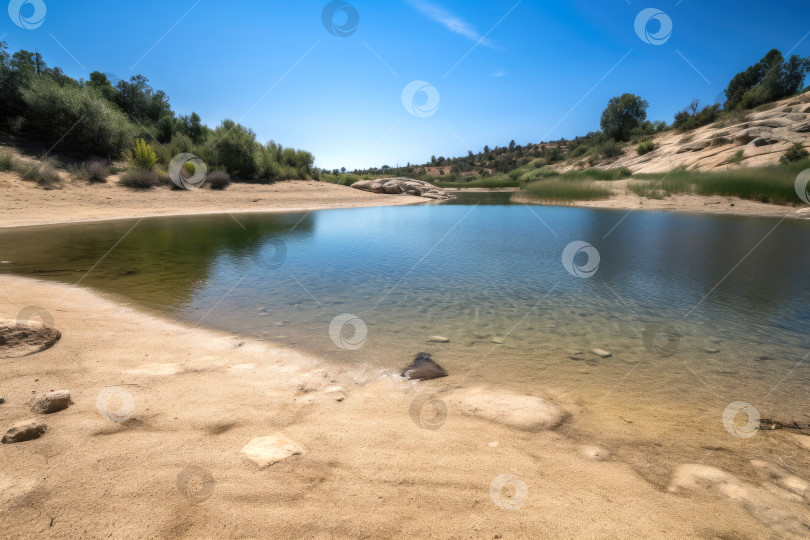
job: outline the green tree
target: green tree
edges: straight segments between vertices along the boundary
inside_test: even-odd
[[[630,93],[626,93],[619,97],[615,97],[610,99],[606,108],[602,113],[601,122],[601,127],[604,133],[609,137],[618,141],[624,141],[629,139],[630,132],[646,120],[649,103],[640,97]]]
[[[779,50],[773,49],[766,54],[761,60],[733,77],[725,91],[726,100],[725,109],[744,109],[751,108],[795,94],[802,86],[810,67],[810,57],[804,58],[794,54],[786,61]]]

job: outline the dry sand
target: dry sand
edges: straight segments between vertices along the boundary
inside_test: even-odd
[[[206,188],[188,191],[159,187],[146,192],[127,189],[118,185],[116,177],[112,177],[108,183],[91,185],[70,179],[63,173],[63,187],[47,191],[30,182],[22,181],[17,173],[0,173],[0,191],[2,195],[2,216],[0,227],[8,227],[65,222],[88,221],[153,216],[223,213],[264,212],[413,204],[430,202],[426,199],[407,195],[374,194],[331,183],[308,181],[286,181],[268,185],[235,183],[224,191],[214,191]]]
[[[350,364],[340,365],[234,335],[188,326],[147,315],[83,289],[4,275],[0,279],[0,317],[12,318],[25,306],[36,305],[48,311],[63,337],[53,348],[31,356],[0,359],[0,430],[33,417],[46,422],[49,430],[38,440],[0,446],[0,531],[3,538],[504,538],[729,538],[800,537],[810,521],[801,493],[807,481],[783,477],[778,469],[757,487],[701,464],[672,463],[673,489],[657,488],[592,440],[588,445],[565,436],[585,416],[573,403],[557,403],[571,413],[562,426],[532,433],[463,414],[452,397],[476,384],[455,375],[427,382],[407,381],[389,371]],[[263,469],[239,452],[254,438],[282,436],[303,451]],[[434,392],[447,407],[447,418],[435,429],[420,428],[411,411],[416,396]],[[74,405],[51,415],[34,415],[25,403],[33,396],[60,389],[71,390]]]

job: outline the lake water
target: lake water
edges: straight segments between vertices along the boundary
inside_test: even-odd
[[[734,437],[722,420],[729,404],[749,403],[765,418],[809,423],[810,362],[802,362],[810,352],[810,223],[802,221],[638,211],[634,212],[509,204],[509,193],[464,194],[450,204],[314,211],[305,213],[172,217],[0,230],[0,271],[88,286],[133,301],[137,306],[187,321],[299,348],[348,366],[400,369],[418,352],[429,352],[452,376],[444,381],[460,385],[485,384],[533,393],[550,393],[577,414],[576,432],[603,441],[635,441],[627,457],[639,468],[660,449],[663,438],[681,441],[665,450],[697,459],[705,449],[747,443],[755,453],[773,451],[765,438]],[[783,450],[783,462],[802,469],[807,463]],[[563,256],[573,241],[593,246]],[[602,359],[590,350],[605,349],[614,356]],[[428,342],[435,334],[449,338],[449,343]]]

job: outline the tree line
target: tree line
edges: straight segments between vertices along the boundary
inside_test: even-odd
[[[133,76],[128,80],[113,81],[104,73],[94,71],[85,79],[76,80],[68,76],[58,67],[49,67],[40,53],[24,50],[9,53],[8,44],[0,40],[0,98],[5,106],[0,111],[0,131],[42,143],[48,147],[56,145],[55,151],[86,159],[101,158],[112,160],[131,157],[137,139],[143,139],[154,149],[158,165],[165,170],[174,156],[183,153],[191,153],[200,157],[210,169],[223,169],[236,178],[248,181],[267,181],[311,177],[317,173],[313,168],[314,158],[310,152],[285,147],[272,141],[265,144],[259,142],[253,130],[227,118],[213,129],[202,123],[199,114],[180,115],[173,111],[167,93],[153,88],[142,74]]]

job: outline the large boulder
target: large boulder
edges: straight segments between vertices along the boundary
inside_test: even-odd
[[[445,200],[453,197],[428,182],[407,178],[400,178],[384,178],[373,180],[358,181],[350,186],[354,188],[375,193],[398,194],[407,194],[437,200]]]
[[[470,388],[458,392],[451,395],[450,399],[456,403],[460,410],[464,413],[524,431],[539,431],[552,429],[560,425],[568,416],[567,412],[555,404],[539,397],[508,392],[498,392],[480,388]]]

